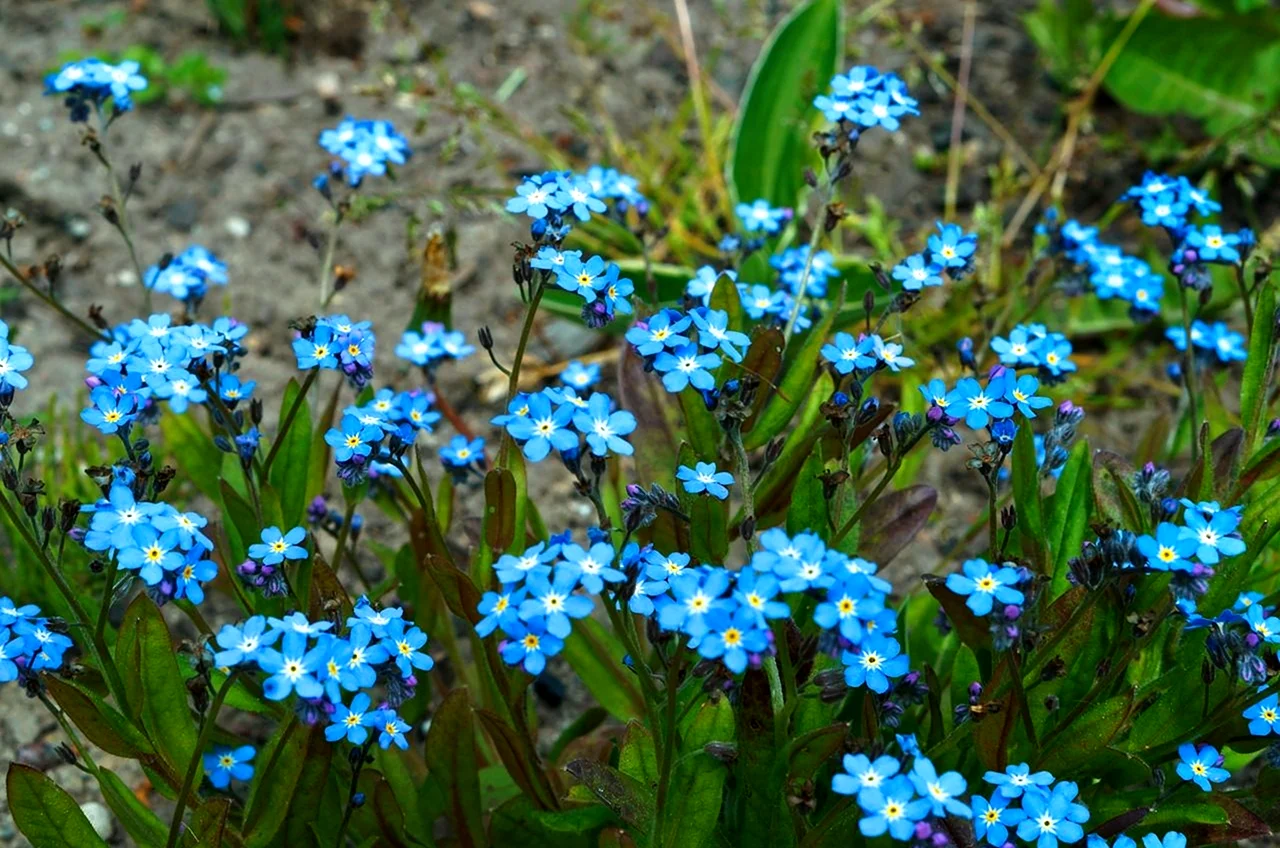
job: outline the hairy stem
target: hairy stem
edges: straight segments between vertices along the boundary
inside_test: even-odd
[[[186,807],[187,799],[193,788],[193,784],[201,762],[204,750],[207,745],[219,712],[239,672],[233,670],[220,686],[202,720],[200,731],[185,774],[182,787],[178,795],[165,848],[173,848],[177,845],[182,830],[183,816]]]

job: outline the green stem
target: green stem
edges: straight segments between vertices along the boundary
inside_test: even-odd
[[[737,465],[738,481],[743,494],[744,506],[744,524],[749,523],[754,528],[755,519],[754,498],[754,485],[751,480],[748,458],[741,435],[740,426],[735,424],[730,430],[729,434],[731,443],[734,449]],[[745,542],[748,557],[752,554],[754,547],[752,540],[748,537]]]
[[[362,748],[362,754],[353,766],[351,783],[350,783],[348,799],[335,842],[335,848],[342,848],[345,844],[345,835],[355,806],[354,801],[358,786],[358,780],[368,757],[368,752],[375,738],[371,735]]]
[[[105,338],[105,333],[95,328],[86,321],[73,313],[60,303],[50,294],[43,291],[32,281],[8,258],[0,253],[0,265],[21,285],[83,332],[92,337],[99,339]]]
[[[329,225],[326,238],[326,249],[319,272],[318,281],[321,308],[323,309],[327,307],[333,295],[329,290],[332,273],[332,264],[336,249],[338,229],[342,220],[342,215],[335,206],[333,219]]]
[[[183,818],[188,796],[192,791],[195,778],[219,712],[239,672],[233,670],[227,677],[217,691],[211,704],[203,717],[198,737],[187,768],[171,821],[166,848],[174,848],[177,844],[182,830]]]
[[[115,557],[111,557],[107,563],[105,575],[106,575],[105,590],[96,625],[94,638],[95,644],[105,644],[105,633],[114,594],[114,581],[117,573],[118,565]]]
[[[813,258],[824,229],[826,214],[826,207],[833,192],[829,179],[818,210],[818,218],[814,224],[808,246],[805,266],[795,291],[793,306],[784,330],[784,352],[786,346],[790,341],[806,294]]]
[[[997,550],[998,546],[997,505],[997,493],[994,479],[995,469],[992,469],[990,474],[983,474],[988,490],[988,519],[989,541],[989,557],[992,562],[998,562]]]
[[[310,371],[301,386],[284,418],[261,467],[261,476],[265,480],[284,440],[319,373],[319,368]]]
[[[1186,287],[1179,285],[1184,331],[1184,348],[1183,353],[1184,373],[1183,378],[1187,393],[1191,448],[1192,468],[1197,464],[1199,452],[1199,416],[1197,396],[1197,386],[1194,355],[1194,347],[1191,340],[1192,317]]]
[[[523,359],[532,330],[536,313],[544,292],[545,286],[538,282],[530,300],[519,338],[509,374],[508,391],[504,409],[508,408],[518,391],[519,377]],[[506,467],[507,452],[511,443],[511,439],[504,439],[498,456],[497,465],[501,467]]]
[[[660,827],[664,824],[665,807],[676,757],[676,732],[678,697],[681,667],[683,663],[683,651],[677,635],[674,645],[672,662],[668,666],[665,689],[666,715],[663,727],[664,735],[662,763],[656,800],[656,820]]]

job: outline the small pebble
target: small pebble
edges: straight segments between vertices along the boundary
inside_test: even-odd
[[[252,230],[251,224],[245,218],[238,216],[232,216],[227,218],[224,224],[226,231],[233,237],[239,239],[243,239],[248,237]]]

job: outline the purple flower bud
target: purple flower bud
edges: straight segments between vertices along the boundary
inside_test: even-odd
[[[1007,371],[1006,367],[1001,364],[995,364],[990,370],[988,374],[988,379],[993,380],[1004,376]]]
[[[926,419],[931,423],[935,424],[941,421],[946,416],[942,408],[937,406],[931,406],[926,413]]]
[[[99,386],[105,385],[104,383],[99,377],[92,375],[85,378],[84,382],[87,388],[91,390]]]
[[[916,822],[915,829],[915,836],[917,839],[924,840],[929,839],[933,834],[933,829],[929,822],[925,821]]]
[[[1270,438],[1280,434],[1280,418],[1272,420],[1268,425],[1266,432],[1266,436]]]
[[[968,688],[969,696],[971,700],[973,699],[980,698],[983,692],[983,687],[980,682],[974,681]]]
[[[1019,606],[1010,604],[1012,605],[1006,605],[1004,609],[1004,615],[1007,620],[1016,620],[1022,615],[1022,610]]]

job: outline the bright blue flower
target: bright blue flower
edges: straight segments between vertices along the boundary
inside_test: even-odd
[[[530,219],[538,220],[546,218],[550,212],[565,210],[565,200],[554,181],[543,181],[538,175],[526,179],[516,187],[516,196],[507,200],[505,207],[508,212],[526,214]]]
[[[590,219],[591,213],[599,214],[606,211],[606,205],[593,193],[591,185],[586,179],[570,175],[562,175],[557,178],[556,186],[566,212],[570,212],[581,221],[585,222]]]
[[[626,332],[626,338],[641,356],[653,356],[668,348],[675,348],[688,345],[690,340],[682,333],[691,324],[691,317],[681,316],[673,310],[662,310],[647,319],[645,323],[639,323]]]
[[[1077,365],[1068,358],[1072,352],[1072,345],[1065,337],[1055,333],[1038,341],[1033,348],[1038,366],[1048,373],[1055,377],[1065,373],[1071,373],[1077,370]]]
[[[754,285],[748,286],[739,282],[738,286],[740,299],[746,314],[753,320],[761,320],[766,315],[778,315],[783,312],[785,304],[788,300],[787,293],[780,291],[776,292],[763,285]]]
[[[794,536],[788,547],[780,552],[772,570],[781,580],[781,589],[784,593],[803,592],[827,588],[835,582],[835,575],[828,570],[828,552],[821,538],[813,532],[807,531]]]
[[[746,232],[755,232],[776,233],[780,228],[781,224],[791,217],[791,210],[787,208],[772,208],[766,200],[758,199],[752,203],[739,203],[734,210],[742,222]]]
[[[41,611],[39,607],[30,603],[19,608],[8,596],[0,597],[0,626],[8,626],[23,621],[38,617]]]
[[[408,742],[405,734],[411,727],[399,717],[394,710],[386,709],[377,712],[376,717],[372,722],[372,726],[380,731],[378,740],[380,748],[386,750],[393,744],[401,750],[407,750]]]
[[[848,333],[841,332],[836,334],[834,341],[823,346],[821,353],[824,359],[831,363],[837,372],[843,375],[849,374],[856,369],[868,369],[875,366],[876,359],[872,354],[875,344],[871,337],[863,337],[857,340]]]
[[[1245,622],[1254,633],[1266,643],[1280,643],[1280,618],[1268,614],[1261,604],[1254,604],[1245,611]]]
[[[973,429],[985,427],[993,419],[1002,419],[1012,417],[1013,407],[1004,400],[1004,381],[998,379],[989,382],[987,387],[983,387],[972,377],[961,378],[948,397],[950,415],[963,418],[967,426]]]
[[[573,417],[573,424],[585,437],[590,450],[597,456],[605,456],[609,453],[632,456],[634,447],[622,437],[634,431],[637,425],[634,415],[624,410],[612,411],[612,402],[608,395],[593,392],[585,409],[578,410]]]
[[[1008,808],[1009,798],[995,792],[989,800],[979,795],[972,795],[971,800],[975,836],[980,840],[985,838],[988,843],[996,848],[1002,848],[1009,839],[1009,827],[1020,823],[1025,815],[1020,808]]]
[[[1011,330],[1008,338],[996,337],[991,341],[991,348],[999,357],[1001,363],[1009,366],[1032,365],[1038,364],[1032,349],[1033,340],[1025,327],[1019,326]]]
[[[1232,557],[1244,552],[1246,548],[1245,542],[1238,536],[1233,534],[1239,522],[1237,515],[1230,511],[1219,511],[1207,517],[1199,511],[1190,509],[1185,512],[1184,520],[1187,526],[1180,531],[1183,536],[1195,539],[1197,543],[1196,555],[1202,563],[1211,565],[1216,564],[1221,557]]]
[[[107,386],[100,386],[91,391],[90,398],[92,405],[81,411],[81,419],[107,436],[128,428],[136,419],[136,401],[131,395],[118,395]]]
[[[613,566],[615,555],[613,546],[607,542],[597,542],[587,549],[572,543],[563,546],[561,553],[565,561],[561,568],[577,574],[580,585],[588,592],[599,595],[605,583],[616,584],[626,580],[626,575]]]
[[[931,761],[923,757],[916,757],[909,777],[917,792],[931,803],[931,812],[936,816],[951,814],[967,818],[971,817],[971,809],[959,799],[966,789],[966,782],[958,772],[952,771],[939,775]]]
[[[12,660],[26,656],[25,639],[12,634],[8,626],[0,627],[0,683],[14,681],[19,675],[18,665]]]
[[[187,552],[182,566],[175,574],[174,597],[178,599],[186,599],[195,604],[203,604],[204,596],[203,586],[217,577],[217,566],[212,560],[205,558],[208,551],[203,548],[196,547]]]
[[[1005,384],[1005,399],[1027,418],[1035,417],[1035,410],[1044,408],[1052,405],[1052,399],[1035,394],[1040,384],[1038,379],[1032,375],[1016,376],[1010,373],[1006,375]]]
[[[706,390],[715,386],[715,378],[710,372],[721,365],[721,357],[714,353],[700,354],[698,346],[694,344],[688,344],[669,352],[665,351],[659,352],[654,361],[654,369],[661,374],[664,386],[670,393],[678,393],[690,385],[699,390]]]
[[[728,329],[728,314],[720,310],[708,310],[703,308],[693,311],[691,318],[699,330],[699,344],[709,350],[720,350],[729,359],[734,362],[741,362],[745,351],[750,345],[750,338],[743,333]]]
[[[928,800],[916,798],[912,783],[904,776],[900,775],[887,780],[883,786],[868,788],[858,794],[858,803],[866,815],[859,820],[859,830],[865,837],[876,837],[888,833],[894,840],[909,841],[913,836],[916,822],[923,820],[929,814],[931,806]]]
[[[746,670],[750,654],[759,654],[765,651],[769,644],[766,629],[762,627],[755,612],[749,608],[739,607],[731,613],[724,606],[711,610],[706,617],[708,631],[698,642],[698,652],[704,659],[721,659],[726,668],[736,674]]]
[[[725,606],[726,602],[722,599],[729,586],[730,581],[729,572],[723,568],[708,568],[698,571],[688,570],[671,578],[669,582],[674,601],[659,609],[659,624],[665,630],[679,630],[694,638],[702,637],[708,630],[707,613]]]
[[[1204,346],[1216,354],[1220,362],[1225,363],[1237,361],[1243,361],[1247,359],[1247,350],[1243,335],[1229,329],[1224,322],[1215,322],[1209,329],[1209,333]]]
[[[895,266],[892,272],[893,278],[902,282],[904,290],[914,291],[926,287],[942,286],[943,281],[941,276],[942,267],[927,261],[923,253],[919,253],[908,257],[902,262]]]
[[[561,546],[555,545],[548,547],[546,543],[539,542],[525,550],[520,557],[508,553],[500,557],[494,565],[494,570],[499,581],[504,584],[522,585],[529,577],[544,577],[552,571],[550,564],[559,556]]]
[[[845,681],[848,686],[855,687],[865,685],[874,692],[882,694],[889,689],[889,678],[902,676],[908,669],[908,657],[901,654],[901,646],[893,639],[873,634],[864,640],[856,652],[844,651],[841,656],[845,669]]]
[[[405,623],[403,619],[397,619],[387,623],[381,644],[386,655],[392,659],[398,668],[403,678],[413,677],[414,670],[429,671],[434,667],[434,659],[425,652],[421,650],[428,640],[427,635],[418,627]],[[371,654],[367,660],[375,665],[382,660],[375,660]]]
[[[230,406],[234,406],[237,402],[250,399],[256,385],[256,381],[242,381],[234,374],[222,374],[217,383],[217,390],[220,398]]]
[[[521,665],[528,675],[539,676],[545,668],[546,658],[557,654],[563,649],[563,640],[546,631],[544,619],[539,616],[527,621],[515,621],[510,628],[504,631],[509,638],[501,649],[501,657],[508,665]]]
[[[923,397],[931,406],[935,406],[945,411],[950,405],[948,398],[949,390],[944,381],[934,377],[928,383],[917,388]]]
[[[652,580],[669,580],[683,573],[689,567],[690,555],[679,551],[664,555],[656,551],[651,551],[646,554],[645,561],[645,575]]]
[[[1173,191],[1164,191],[1154,195],[1149,194],[1141,198],[1139,205],[1143,223],[1148,226],[1158,226],[1174,229],[1183,226],[1188,210],[1188,204]]]
[[[838,629],[841,636],[855,644],[861,643],[865,633],[863,622],[875,618],[884,608],[882,600],[869,593],[870,586],[865,577],[855,576],[831,584],[826,599],[815,608],[813,621],[826,630]]]
[[[576,449],[579,445],[579,436],[569,428],[575,407],[569,404],[563,404],[552,410],[551,399],[543,392],[530,396],[528,403],[528,414],[511,421],[507,426],[507,431],[516,442],[521,443],[524,456],[531,461],[538,462],[545,458],[553,448],[562,452]]]
[[[183,566],[183,555],[175,549],[178,541],[175,533],[162,534],[149,523],[134,526],[131,533],[131,545],[120,549],[118,556],[119,567],[128,570],[137,571],[141,579],[149,586],[155,586],[162,580],[165,572],[175,572]]]
[[[956,268],[964,268],[971,260],[977,246],[977,236],[973,234],[966,234],[958,224],[944,224],[940,221],[935,223],[939,233],[930,236],[927,241],[931,263],[943,269]]]
[[[593,601],[588,596],[573,594],[579,583],[579,572],[575,569],[557,569],[548,581],[547,576],[530,576],[526,583],[529,596],[520,606],[520,618],[526,622],[536,618],[545,621],[547,632],[551,635],[563,639],[568,637],[572,629],[571,620],[584,618],[590,614],[594,607]]]
[[[28,384],[27,378],[20,373],[28,369],[34,364],[34,360],[26,348],[16,345],[11,345],[6,338],[0,337],[0,391],[7,387],[17,390],[25,388]]]
[[[872,128],[879,126],[891,132],[896,131],[900,125],[899,117],[909,112],[907,107],[893,101],[887,91],[881,91],[867,96],[859,97],[854,103],[855,112],[852,117],[855,122],[865,128]]]
[[[373,725],[377,714],[369,710],[371,701],[368,694],[361,692],[356,694],[349,706],[341,703],[336,704],[336,708],[330,719],[331,723],[325,728],[325,738],[331,742],[336,742],[344,738],[355,745],[362,745],[368,739],[368,728]]]
[[[647,571],[643,574],[637,575],[634,579],[631,596],[628,600],[628,608],[630,612],[645,616],[652,616],[656,610],[653,598],[663,596],[668,590],[668,584],[666,580],[648,578]]]
[[[1145,534],[1137,538],[1137,549],[1146,559],[1147,566],[1153,570],[1164,571],[1191,571],[1193,567],[1188,558],[1195,554],[1198,547],[1197,540],[1182,535],[1180,527],[1168,522],[1163,522],[1158,526],[1155,537]]]
[[[573,360],[560,372],[559,377],[562,383],[580,390],[591,387],[599,381],[601,373],[600,365],[593,363],[585,365],[580,360]]]
[[[1187,837],[1183,834],[1177,831],[1168,831],[1162,838],[1153,833],[1146,834],[1143,838],[1142,844],[1143,848],[1186,848],[1187,842]]]
[[[203,764],[206,775],[213,786],[218,789],[226,789],[232,780],[243,782],[251,781],[255,768],[250,764],[256,754],[256,750],[251,746],[246,745],[233,749],[226,746],[217,746],[203,754]]]
[[[278,527],[272,526],[263,530],[261,534],[261,542],[248,546],[248,556],[267,565],[277,564],[286,559],[294,560],[305,559],[308,555],[306,548],[300,545],[306,537],[306,530],[302,527],[296,527],[284,534]]]
[[[1204,791],[1211,791],[1211,783],[1222,783],[1230,777],[1230,773],[1219,766],[1220,758],[1216,748],[1206,745],[1198,749],[1193,743],[1188,742],[1180,745],[1178,749],[1180,760],[1176,768],[1177,774],[1184,780],[1193,782]]]
[[[325,691],[314,674],[324,665],[325,653],[324,648],[307,649],[308,638],[305,634],[294,631],[289,631],[284,634],[280,649],[269,647],[259,650],[258,666],[269,676],[263,681],[263,693],[268,700],[279,701],[296,691],[301,699],[319,698]]]
[[[1249,720],[1248,730],[1253,736],[1265,736],[1271,733],[1280,734],[1280,695],[1274,692],[1260,701],[1246,708],[1243,712],[1243,717]]]
[[[987,771],[982,778],[997,788],[997,795],[1007,799],[1014,799],[1035,788],[1046,788],[1054,782],[1054,776],[1047,771],[1031,772],[1029,764],[1025,763],[1007,765],[1005,772]]]
[[[1028,843],[1035,842],[1037,848],[1057,848],[1059,841],[1070,844],[1078,842],[1084,838],[1084,832],[1079,823],[1068,818],[1074,805],[1071,800],[1075,797],[1074,784],[1062,783],[1055,787],[1051,793],[1043,791],[1026,792],[1023,797],[1022,806],[1025,817],[1018,825],[1017,836]]]
[[[712,293],[717,282],[721,276],[727,276],[731,284],[737,280],[737,272],[730,270],[718,271],[710,265],[704,265],[697,270],[694,276],[686,283],[685,296],[697,300],[703,305],[708,305]]]
[[[903,367],[909,367],[915,364],[914,359],[901,355],[903,350],[902,345],[894,343],[886,343],[879,335],[873,334],[870,338],[872,342],[872,353],[876,360],[882,363],[892,371],[896,372]]]
[[[455,469],[465,469],[477,464],[483,464],[484,458],[485,443],[483,438],[477,437],[469,441],[464,435],[454,435],[448,444],[440,448],[439,457],[446,468]]]
[[[790,607],[783,601],[775,599],[780,591],[780,583],[776,576],[751,569],[741,569],[737,575],[733,596],[743,609],[751,612],[760,627],[768,620],[787,618],[791,613]]]
[[[296,611],[281,618],[272,617],[268,618],[268,623],[271,627],[284,633],[296,633],[306,636],[316,636],[329,630],[334,626],[332,621],[311,621],[303,613]]]
[[[677,479],[682,481],[684,490],[691,494],[707,494],[719,500],[725,500],[728,496],[729,492],[727,487],[733,485],[734,479],[731,473],[719,471],[714,463],[697,462],[695,469],[681,464],[677,470]]]
[[[518,606],[524,601],[525,591],[514,584],[504,584],[499,592],[489,591],[485,593],[478,605],[477,610],[483,617],[475,626],[476,633],[482,637],[490,635],[496,629],[501,628],[505,633],[518,623]]]
[[[297,362],[297,366],[300,370],[323,369],[333,369],[337,367],[336,346],[332,331],[326,325],[318,324],[310,337],[301,337],[293,341],[292,346]]]
[[[165,382],[157,385],[153,384],[155,397],[168,400],[171,410],[178,414],[186,413],[189,403],[203,403],[207,400],[208,394],[206,390],[200,386],[195,376],[184,370],[174,370],[167,373]]]
[[[600,291],[606,287],[610,278],[610,271],[616,280],[617,266],[611,263],[607,264],[601,256],[592,256],[584,263],[580,257],[567,253],[564,265],[556,269],[556,284],[567,291],[578,293],[587,304],[595,301]]]
[[[340,669],[340,682],[343,689],[354,691],[372,687],[376,680],[376,666],[386,662],[390,657],[393,646],[389,647],[385,642],[369,644],[375,637],[367,625],[359,624],[352,627],[346,638],[334,649],[331,658]],[[398,619],[389,624],[387,628],[396,627],[403,629],[403,621]]]
[[[273,645],[280,635],[280,631],[266,628],[265,616],[257,615],[248,619],[241,625],[224,625],[215,638],[217,645],[222,649],[214,653],[214,665],[220,668],[229,668],[244,664],[257,663],[261,649]]]
[[[1218,225],[1205,225],[1198,228],[1191,228],[1184,241],[1185,246],[1195,249],[1200,259],[1209,262],[1239,263],[1241,257],[1237,247],[1240,242],[1239,236],[1231,233],[1224,233]]]
[[[835,775],[832,781],[832,790],[838,794],[847,795],[858,795],[870,789],[880,789],[892,777],[897,774],[901,766],[898,759],[884,754],[872,762],[866,754],[845,754],[842,759],[843,772]]]

